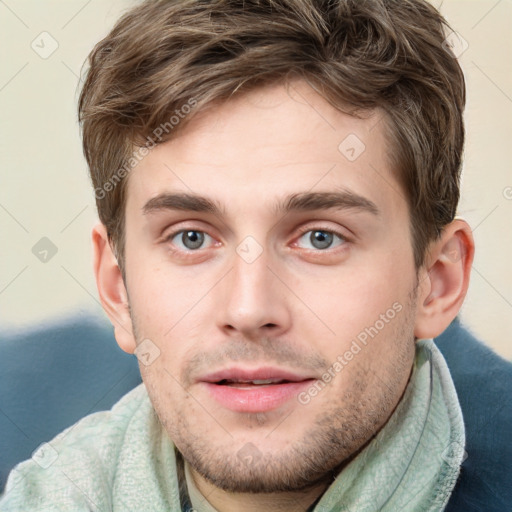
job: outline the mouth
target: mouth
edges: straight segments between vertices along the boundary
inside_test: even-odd
[[[301,375],[273,368],[262,368],[254,370],[245,370],[238,368],[233,368],[211,374],[202,378],[199,382],[207,391],[210,397],[221,406],[236,412],[265,412],[277,409],[297,397],[299,393],[311,384],[316,379],[309,375]]]
[[[223,379],[213,384],[225,386],[235,387],[241,389],[250,389],[255,386],[262,387],[267,387],[272,385],[287,384],[293,382],[288,380],[282,379],[269,379],[247,380],[248,381],[241,380]]]

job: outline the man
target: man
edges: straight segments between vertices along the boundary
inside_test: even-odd
[[[128,12],[93,50],[79,105],[85,155],[90,168],[101,223],[93,230],[94,266],[100,298],[122,349],[138,355],[143,384],[124,397],[111,411],[88,416],[50,442],[59,458],[45,470],[29,461],[18,466],[9,479],[2,510],[100,510],[295,511],[444,510],[456,486],[465,446],[464,419],[449,368],[432,339],[442,333],[457,315],[467,291],[474,247],[469,224],[456,216],[463,138],[464,78],[446,42],[445,20],[425,1],[305,0],[147,1]]]

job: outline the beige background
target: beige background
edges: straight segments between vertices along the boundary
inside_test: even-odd
[[[77,85],[81,66],[91,48],[109,29],[123,10],[133,3],[119,0],[0,1],[0,29],[2,60],[0,71],[0,151],[1,155],[0,228],[2,234],[0,277],[0,328],[32,327],[77,313],[94,315],[106,321],[98,300],[92,272],[90,230],[96,220],[93,194],[82,155],[76,116]],[[466,114],[467,138],[460,213],[472,226],[477,247],[469,295],[462,311],[462,319],[479,337],[508,359],[512,359],[512,275],[511,266],[512,244],[512,68],[512,2],[508,0],[450,0],[443,3],[441,10],[468,45],[460,59],[467,79],[468,103]],[[35,257],[31,248],[43,237],[48,237],[59,250],[45,264]]]

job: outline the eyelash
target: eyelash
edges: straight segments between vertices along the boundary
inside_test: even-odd
[[[313,227],[302,227],[298,229],[300,235],[296,238],[300,238],[306,233],[319,231],[332,234],[338,237],[343,243],[339,246],[337,246],[333,249],[328,248],[324,250],[305,249],[305,250],[320,253],[327,253],[332,252],[350,242],[350,239],[344,234],[332,228],[326,228],[319,226]],[[164,241],[169,243],[178,235],[188,231],[194,231],[208,236],[213,239],[213,237],[203,230],[191,228],[183,228],[173,232],[166,236]],[[184,251],[180,249],[173,249],[174,251],[189,255],[194,255],[194,253],[199,253],[202,249]]]

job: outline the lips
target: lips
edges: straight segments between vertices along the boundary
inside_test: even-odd
[[[293,399],[315,379],[310,375],[304,375],[277,368],[265,367],[252,370],[237,368],[231,368],[209,374],[198,380],[199,385],[205,388],[209,396],[220,405],[235,412],[264,412],[276,409]]]

